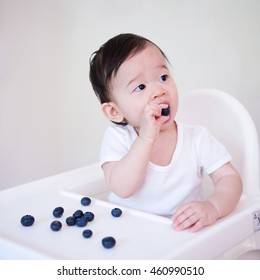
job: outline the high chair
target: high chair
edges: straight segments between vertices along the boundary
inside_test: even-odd
[[[195,234],[187,230],[179,232],[173,230],[171,220],[166,218],[119,206],[123,211],[121,218],[113,218],[110,213],[113,208],[118,206],[107,201],[109,191],[105,185],[103,173],[98,163],[1,191],[0,196],[0,211],[1,215],[0,232],[0,259],[125,259],[244,259],[260,259],[260,202],[259,179],[259,150],[256,130],[252,121],[245,108],[233,97],[224,92],[208,89],[203,89],[181,94],[179,108],[176,118],[184,123],[201,125],[206,126],[217,139],[224,144],[233,157],[232,163],[237,168],[241,175],[244,187],[243,194],[237,207],[231,214],[217,221],[214,225],[204,228]],[[67,226],[65,220],[69,216],[76,210],[80,208],[84,211],[92,211],[95,215],[95,219],[89,224],[89,228],[93,230],[93,235],[88,241],[82,237],[82,229]],[[61,232],[51,232],[50,225],[54,218],[51,213],[56,206],[63,206],[65,210],[63,216],[59,219],[63,224]],[[102,248],[101,241],[104,236],[112,236],[116,238],[116,246],[110,250]],[[26,228],[21,225],[20,220],[24,214],[31,214],[36,218],[33,226]],[[213,189],[207,176],[203,185],[206,197]],[[80,201],[83,196],[89,196],[93,202],[88,206],[81,206]]]
[[[260,258],[260,204],[259,200],[260,196],[259,173],[259,144],[256,129],[250,116],[244,106],[236,99],[225,92],[213,89],[201,89],[188,92],[180,96],[179,106],[177,118],[184,123],[202,125],[208,128],[213,135],[225,146],[232,156],[232,163],[240,173],[243,183],[243,194],[240,202],[237,208],[242,210],[239,216],[242,217],[248,210],[246,200],[251,207],[255,204],[256,208],[248,218],[248,233],[244,235],[244,240],[234,246],[221,254],[218,258],[226,258],[230,259],[245,258]],[[209,195],[213,188],[210,180],[206,177],[204,181],[203,188],[206,196]],[[235,235],[237,234],[230,229],[230,235]],[[251,201],[252,198],[258,198],[258,200]],[[241,223],[241,230],[245,224]],[[223,238],[231,238],[227,236]]]

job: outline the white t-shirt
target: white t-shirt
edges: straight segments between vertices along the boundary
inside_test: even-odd
[[[128,198],[121,198],[112,193],[109,195],[109,200],[114,203],[136,209],[164,216],[171,216],[177,208],[184,203],[203,199],[201,191],[201,185],[203,178],[203,170],[208,174],[213,172],[224,164],[230,161],[231,157],[222,144],[219,143],[204,127],[187,125],[177,122],[177,128],[178,134],[176,147],[173,155],[170,164],[166,166],[160,166],[149,162],[144,181],[137,192]],[[104,137],[100,157],[100,161],[101,167],[105,162],[114,161],[118,161],[127,153],[137,136],[135,129],[128,125],[124,126],[116,125],[107,128]]]

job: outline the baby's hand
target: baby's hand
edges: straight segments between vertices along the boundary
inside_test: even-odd
[[[149,103],[145,108],[141,121],[139,131],[139,136],[143,138],[149,139],[154,141],[157,137],[159,134],[162,124],[169,119],[169,115],[162,115],[162,109],[164,109],[168,108],[168,104],[159,104]]]
[[[173,228],[176,230],[180,231],[189,228],[191,232],[196,232],[200,230],[201,228],[214,224],[215,222],[218,218],[218,213],[216,209],[210,202],[206,201],[196,201],[184,205],[179,208],[173,216],[172,218],[173,222]]]

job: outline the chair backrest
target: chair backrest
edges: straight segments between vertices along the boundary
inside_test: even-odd
[[[179,106],[178,112],[176,118],[182,122],[188,124],[195,124],[202,125],[208,128],[213,135],[225,146],[232,156],[232,163],[237,169],[242,177],[244,189],[242,193],[250,195],[260,195],[259,176],[259,146],[257,134],[255,126],[249,114],[243,105],[236,99],[227,93],[213,89],[198,89],[180,95]]]

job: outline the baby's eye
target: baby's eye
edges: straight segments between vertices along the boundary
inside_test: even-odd
[[[161,81],[166,81],[168,77],[168,75],[162,75],[160,78]]]
[[[147,87],[143,84],[141,84],[135,88],[134,91],[138,92],[143,90]]]

